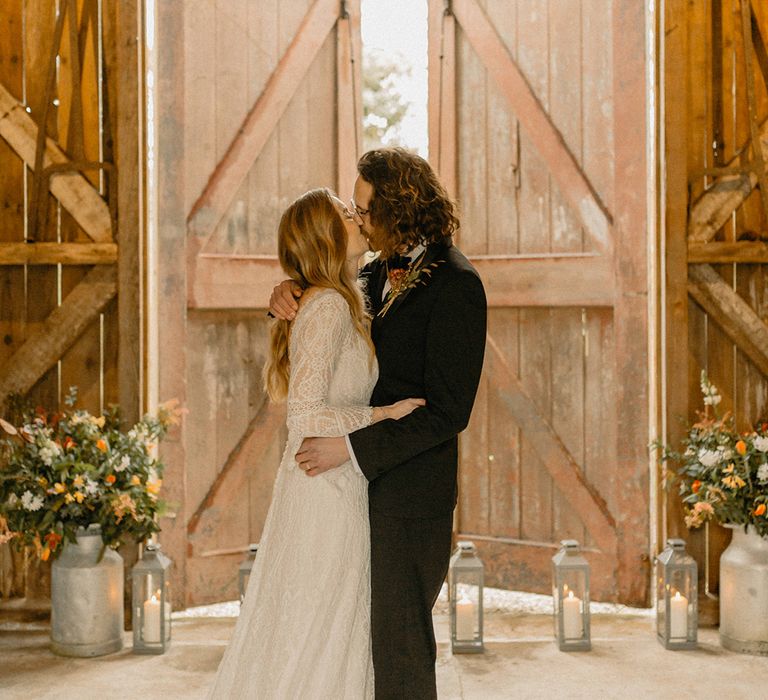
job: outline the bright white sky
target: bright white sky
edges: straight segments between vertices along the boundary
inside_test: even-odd
[[[427,157],[427,0],[362,0],[362,20],[361,24],[363,51],[380,51],[389,56],[400,55],[404,62],[411,65],[411,75],[401,79],[400,92],[410,105],[401,125],[401,132],[405,146],[416,150],[422,157]]]

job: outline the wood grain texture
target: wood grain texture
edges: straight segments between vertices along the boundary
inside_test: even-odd
[[[25,342],[4,365],[0,374],[0,398],[4,401],[11,392],[26,393],[61,356],[88,326],[116,293],[116,272],[113,266],[100,266],[93,269],[50,315],[40,329],[28,336]]]

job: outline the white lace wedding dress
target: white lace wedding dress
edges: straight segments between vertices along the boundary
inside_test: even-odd
[[[370,637],[370,548],[367,483],[350,462],[316,477],[305,476],[293,458],[304,436],[339,436],[370,424],[373,410],[367,405],[378,373],[375,361],[370,365],[368,348],[353,327],[347,303],[335,290],[320,290],[303,304],[293,324],[289,349],[291,364],[288,401],[288,441],[274,485],[273,497],[238,621],[209,697],[218,700],[241,698],[270,700],[373,699],[373,672]]]

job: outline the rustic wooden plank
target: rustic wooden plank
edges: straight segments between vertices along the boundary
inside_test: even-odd
[[[116,64],[108,74],[118,81],[116,111],[118,115],[116,138],[118,185],[118,228],[119,236],[118,289],[119,339],[117,386],[122,419],[131,425],[140,418],[144,404],[144,387],[143,354],[144,348],[142,287],[143,283],[144,199],[137,195],[144,189],[144,173],[140,155],[140,125],[142,120],[143,60],[137,37],[141,35],[142,19],[142,4],[136,0],[120,0],[114,38],[117,45],[115,55]]]
[[[494,81],[486,81],[487,117],[486,135],[492,147],[485,148],[485,157],[487,165],[486,184],[486,198],[492,222],[487,231],[488,254],[513,254],[519,252],[519,215],[520,159],[519,125],[504,96]],[[514,7],[510,8],[508,0],[487,0],[485,10],[513,56],[515,47],[514,40],[517,33],[517,14]]]
[[[487,82],[487,71],[463,32],[459,32],[456,48],[456,61],[461,67],[461,83],[457,86],[455,107],[459,132],[457,148],[458,197],[461,204],[461,231],[459,235],[459,243],[467,255],[482,255],[489,253],[487,241],[490,217],[487,186],[488,163],[487,158],[487,146],[488,138],[487,127],[488,117],[486,96]],[[443,113],[455,108],[441,103],[440,108]],[[445,115],[441,114],[441,125],[445,120]],[[441,140],[449,137],[440,133]],[[443,62],[447,61],[444,54]],[[443,81],[449,78],[445,75]]]
[[[279,201],[279,159],[278,146],[280,131],[278,127],[268,138],[249,175],[248,196],[248,230],[250,243],[249,252],[253,254],[274,254],[276,250],[276,234],[282,210]],[[249,2],[249,40],[248,44],[249,98],[251,103],[257,99],[280,59],[280,47],[275,38],[278,34],[279,13],[278,0],[266,0],[258,5]]]
[[[520,124],[520,115],[516,114],[519,127],[519,210],[518,250],[522,253],[551,253],[551,218],[550,176],[546,161],[538,151],[530,135]],[[543,109],[548,109],[548,55],[549,49],[547,19],[547,2],[542,0],[517,4],[517,30],[516,34],[517,58],[520,68],[527,77],[534,92],[541,97]]]
[[[662,437],[670,444],[678,444],[683,439],[689,413],[689,351],[693,353],[694,345],[689,346],[689,302],[687,288],[687,278],[686,243],[689,187],[688,178],[688,153],[691,125],[689,120],[688,59],[687,2],[683,0],[673,0],[665,5],[662,23],[666,59],[663,74],[666,85],[679,85],[681,89],[664,91],[665,143],[661,144],[666,165],[666,198],[664,230],[666,254],[664,262],[665,270],[665,305],[661,345],[666,367],[666,404],[662,408]],[[657,483],[655,493],[658,504],[656,520],[657,540],[654,544],[656,550],[660,552],[666,537],[681,535],[684,527],[680,499],[664,488],[662,466],[659,462],[655,472]],[[703,346],[703,339],[695,345]]]
[[[114,243],[0,243],[0,265],[50,265],[54,264],[75,265],[112,264],[117,261],[118,246]]]
[[[488,397],[490,380],[488,374],[484,372],[479,385],[471,417],[471,428],[462,433],[459,448],[459,498],[458,529],[482,533],[489,533],[490,505],[491,495],[489,487],[489,476],[491,463],[488,443],[489,437],[489,414]]]
[[[689,242],[687,248],[687,263],[768,263],[768,243],[760,241],[718,242],[717,241],[704,243],[694,242]]]
[[[548,166],[553,178],[589,233],[596,241],[600,249],[607,250],[610,246],[609,229],[612,217],[588,180],[543,106],[541,100],[511,57],[484,13],[475,0],[453,0],[452,9],[466,35],[507,98],[525,130]]]
[[[768,326],[756,313],[710,265],[691,265],[689,269],[689,282],[688,289],[690,294],[738,347],[764,374],[768,376]]]
[[[111,222],[107,205],[98,193],[82,174],[66,171],[50,178],[50,191],[92,239],[98,242],[108,242],[112,240]],[[32,119],[4,86],[0,85],[0,134],[29,167],[33,169],[37,134],[37,127]],[[52,138],[47,138],[46,151],[44,158],[44,168],[54,164],[63,164],[68,162],[68,158]]]
[[[356,176],[357,150],[351,153],[352,158],[347,165],[347,185],[337,181],[339,169],[337,162],[339,132],[334,139],[334,131],[338,122],[337,109],[341,104],[341,97],[335,97],[336,91],[335,73],[337,62],[336,48],[339,27],[331,31],[308,71],[304,81],[304,86],[299,89],[306,93],[305,111],[307,140],[308,145],[306,170],[302,189],[310,189],[317,186],[327,186],[336,190],[338,195],[346,202],[352,197],[352,187]],[[360,137],[362,129],[360,124],[355,132],[355,119],[349,123],[354,144],[356,132]],[[350,27],[355,23],[354,15],[350,14]],[[353,9],[351,3],[347,3],[351,13]],[[354,94],[348,98],[354,101]]]
[[[219,161],[205,188],[193,206],[188,218],[190,230],[201,236],[211,232],[224,214],[234,195],[290,102],[300,83],[337,19],[338,3],[334,0],[315,0],[311,10],[305,17],[293,41],[284,54],[260,96],[251,109],[223,158]]]
[[[613,235],[615,246],[616,294],[614,308],[617,396],[617,473],[621,473],[622,487],[619,491],[617,518],[618,590],[624,601],[646,605],[649,601],[650,562],[649,493],[650,458],[647,447],[649,430],[649,344],[648,195],[654,184],[648,170],[646,142],[648,93],[646,69],[646,7],[631,0],[617,0],[612,4],[614,87],[614,133],[623,135],[615,143],[615,198]]]
[[[489,384],[487,421],[489,472],[489,531],[491,535],[515,538],[520,538],[521,506],[521,432],[519,427],[510,421],[501,396],[496,389],[494,378],[486,367],[487,380]],[[489,312],[489,334],[494,338],[512,372],[519,373],[519,325],[520,311],[516,309],[496,308]]]
[[[584,473],[585,455],[585,408],[584,403],[585,381],[585,346],[582,319],[582,308],[560,308],[550,310],[552,354],[550,368],[552,379],[550,414],[552,425],[557,426],[557,431],[564,446]],[[556,488],[553,494],[553,531],[556,540],[575,539],[583,543],[585,528],[581,520],[570,505],[569,496]]]
[[[162,204],[156,211],[156,225],[148,233],[147,249],[151,252],[150,298],[156,294],[157,306],[152,312],[147,351],[150,356],[147,405],[152,410],[158,400],[177,399],[183,407],[187,405],[187,363],[186,306],[185,302],[188,234],[186,229],[184,140],[185,124],[184,89],[184,62],[185,52],[184,15],[175,4],[159,2],[156,6],[155,29],[155,128],[156,198]],[[162,545],[174,562],[172,577],[174,605],[183,605],[186,585],[186,529],[187,507],[186,496],[187,464],[186,426],[183,420],[181,425],[173,428],[159,447],[159,454],[165,463],[164,494],[175,505],[174,511],[160,520]]]
[[[352,20],[349,15],[338,20],[336,31],[336,109],[337,135],[336,154],[337,166],[336,189],[342,199],[347,200],[351,195],[357,174],[356,165],[358,158],[358,136],[361,129],[361,116],[357,111],[357,98],[355,92],[360,89],[360,84],[355,81],[355,65],[353,65]],[[354,56],[355,61],[361,61],[362,56]]]
[[[583,115],[582,98],[583,69],[582,62],[582,42],[574,39],[574,23],[581,14],[581,0],[570,0],[567,12],[561,4],[550,3],[548,9],[548,38],[549,42],[548,63],[549,103],[548,114],[580,168],[584,171],[582,137]],[[580,222],[561,191],[557,179],[553,177],[551,181],[551,251],[556,252],[578,252],[584,249],[584,239],[588,238],[581,227]]]
[[[521,308],[520,313],[519,366],[519,386],[509,386],[502,366],[495,362],[496,356],[492,355],[490,370],[497,385],[500,397],[515,423],[521,429],[521,535],[527,540],[554,542],[553,519],[553,506],[554,490],[551,469],[553,464],[551,455],[542,453],[539,440],[548,439],[552,436],[536,432],[536,427],[521,418],[519,408],[510,404],[509,394],[518,399],[518,392],[529,399],[529,407],[544,425],[551,425],[551,407],[552,385],[551,362],[552,358],[550,308]],[[496,347],[489,339],[487,348]],[[554,444],[561,446],[561,441],[557,437]]]
[[[263,457],[272,445],[286,419],[284,406],[265,401],[228,457],[202,501],[195,508],[186,526],[189,537],[189,546],[190,556],[198,555],[207,549],[206,539],[210,539],[212,534],[206,524],[206,520],[216,516],[217,512],[231,507],[232,502],[245,488],[249,475],[257,465],[262,464]]]
[[[585,478],[581,469],[563,444],[558,434],[537,405],[536,400],[524,388],[521,380],[512,373],[495,341],[488,337],[489,360],[493,365],[493,373],[506,406],[515,421],[522,429],[524,441],[533,445],[541,464],[552,478],[560,491],[568,496],[572,507],[588,528],[599,548],[605,553],[614,552],[616,548],[615,518],[608,510],[604,500],[596,490]],[[543,528],[544,538],[537,538],[533,532],[526,533],[526,538],[547,542],[547,528]],[[521,372],[525,372],[526,367],[522,365]],[[524,500],[529,497],[525,493]],[[549,515],[543,512],[545,518]]]
[[[613,274],[610,262],[601,257],[586,255],[560,256],[522,256],[470,256],[471,260],[484,281],[488,302],[490,307],[529,306],[610,306],[613,302]],[[191,268],[188,295],[189,308],[203,309],[226,308],[265,308],[274,285],[286,277],[275,256],[236,256],[201,254]]]
[[[688,236],[690,241],[704,243],[713,239],[717,233],[729,220],[733,214],[746,200],[758,183],[756,173],[751,172],[747,174],[729,175],[718,177],[714,182],[692,206],[688,227]],[[761,130],[761,144],[764,157],[768,159],[768,121]],[[739,158],[728,164],[732,167],[739,163]]]
[[[24,237],[24,165],[9,146],[0,138],[0,192],[4,193],[0,201],[0,242],[4,244],[21,242]],[[25,300],[24,268],[20,266],[12,267],[0,267],[0,367],[6,362],[23,342],[25,331]],[[23,13],[22,0],[5,3],[0,17],[0,84],[7,86],[15,94],[21,95],[23,91]],[[0,596],[6,599],[24,595],[24,552],[19,552],[8,544],[0,545]]]
[[[39,330],[28,336],[25,342],[0,370],[0,397],[4,400],[12,392],[26,392],[60,358],[62,354],[93,320],[116,293],[116,272],[114,267],[99,266],[93,269],[81,283],[67,296],[59,307],[53,311]]]

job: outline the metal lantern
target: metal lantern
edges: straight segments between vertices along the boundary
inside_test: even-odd
[[[238,574],[239,598],[241,605],[243,602],[247,589],[250,574],[259,546],[257,543],[251,543],[246,556],[239,565]]]
[[[484,569],[483,564],[477,555],[477,550],[472,542],[459,542],[457,549],[451,558],[449,568],[449,592],[452,653],[480,653],[484,651],[483,640],[483,601]]]
[[[574,540],[562,540],[560,549],[552,559],[554,616],[554,630],[560,651],[582,651],[591,649],[590,626],[590,566],[581,553],[579,543]]]
[[[160,551],[160,545],[151,543],[146,545],[142,557],[132,569],[133,593],[133,652],[140,654],[162,654],[168,649],[171,639],[171,617],[170,574],[171,560]]]
[[[657,604],[657,637],[664,647],[671,650],[696,648],[697,643],[698,614],[697,603],[697,563],[685,550],[685,542],[680,539],[668,539],[664,550],[658,556],[656,560]]]

